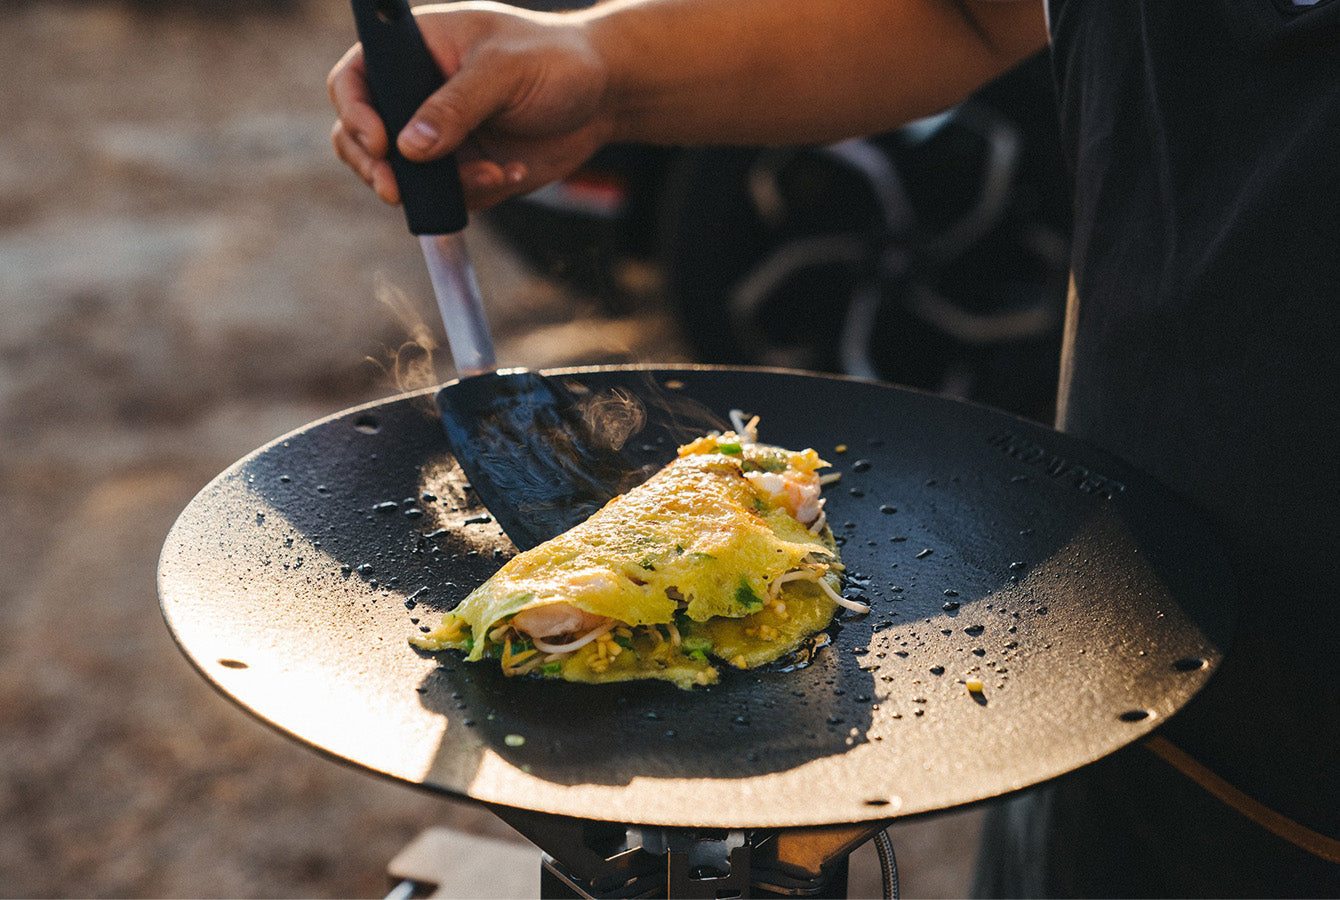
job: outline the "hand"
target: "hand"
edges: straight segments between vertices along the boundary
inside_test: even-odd
[[[591,156],[613,133],[612,117],[601,108],[608,84],[607,70],[578,17],[528,11],[483,1],[416,8],[416,22],[432,55],[449,80],[425,102],[396,140],[397,149],[408,159],[420,162],[456,152],[468,208],[481,209],[565,176]],[[370,100],[361,48],[356,45],[333,67],[326,84],[338,117],[331,135],[336,154],[387,203],[399,203],[399,192],[386,156],[390,139]]]

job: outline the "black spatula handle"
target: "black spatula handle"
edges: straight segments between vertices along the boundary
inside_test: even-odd
[[[359,39],[362,45],[373,103],[386,126],[391,143],[388,158],[396,178],[410,231],[415,235],[455,233],[465,227],[468,218],[454,154],[428,163],[410,162],[395,149],[395,137],[405,127],[421,104],[446,81],[426,46],[406,0],[351,0]]]

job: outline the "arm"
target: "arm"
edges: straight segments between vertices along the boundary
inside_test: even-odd
[[[683,143],[783,144],[823,142],[882,131],[950,107],[1045,44],[1046,38],[1040,2],[956,0],[616,0],[584,14],[593,43],[611,71],[609,105],[614,112],[617,138],[640,141]]]
[[[396,139],[407,158],[426,159],[457,149],[469,205],[481,208],[568,174],[607,141],[764,144],[817,142],[884,130],[951,105],[1046,43],[1039,0],[615,0],[586,10],[563,14],[535,13],[484,2],[420,8],[418,21],[427,43],[449,80]],[[339,116],[333,135],[336,153],[390,203],[398,198],[384,155],[389,139],[369,104],[357,46],[332,71],[328,85]]]

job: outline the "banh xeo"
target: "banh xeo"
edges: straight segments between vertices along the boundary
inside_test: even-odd
[[[731,415],[736,430],[709,434],[679,448],[677,458],[641,485],[617,497],[583,523],[515,557],[451,611],[434,630],[411,640],[425,650],[460,649],[470,662],[496,658],[507,675],[532,674],[582,683],[660,678],[684,688],[715,683],[719,676],[714,659],[743,670],[777,660],[830,623],[838,605],[864,613],[867,606],[840,596],[842,564],[822,506],[820,469],[827,465],[813,449],[793,451],[757,442],[757,417],[745,424],[738,412]]]

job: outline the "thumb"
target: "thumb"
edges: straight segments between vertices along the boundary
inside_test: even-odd
[[[478,73],[479,67],[466,67],[462,69],[423,103],[396,139],[397,147],[405,158],[420,162],[444,156],[460,147],[471,133],[488,118],[506,108],[510,80],[493,71],[486,77]]]

